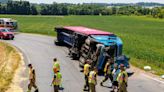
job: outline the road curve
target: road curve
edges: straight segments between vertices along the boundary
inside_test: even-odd
[[[32,63],[36,71],[37,80],[37,84],[39,88],[40,92],[53,92],[53,87],[50,86],[53,76],[52,67],[53,63],[52,61],[54,57],[57,57],[59,59],[61,66],[61,71],[63,78],[63,84],[64,90],[60,91],[63,92],[82,92],[84,81],[83,75],[80,71],[80,69],[78,66],[78,61],[71,60],[67,55],[68,51],[66,47],[62,47],[56,46],[54,45],[54,41],[55,37],[51,37],[39,35],[27,34],[17,34],[15,40],[13,41],[6,41],[9,43],[19,48],[25,55],[27,57],[26,64],[31,63]],[[143,73],[138,73],[136,74],[135,74],[129,78],[128,87],[128,91],[131,92],[164,92],[164,83],[162,82],[157,81],[145,76],[145,74]],[[109,81],[104,84],[104,85],[108,86],[106,87],[99,87],[101,86],[97,85],[97,92],[108,92],[112,89],[108,88],[109,85],[110,86],[111,85]],[[100,81],[102,78],[103,77],[98,77],[98,83],[100,83]],[[26,89],[24,91],[28,89],[26,87]]]

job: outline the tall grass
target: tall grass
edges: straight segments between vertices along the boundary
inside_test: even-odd
[[[1,15],[0,17],[10,17],[18,20],[19,24],[19,30],[22,32],[32,33],[36,33],[48,35],[56,35],[54,31],[54,27],[57,26],[70,26],[68,25],[75,26],[83,26],[100,29],[105,31],[109,31],[114,33],[120,37],[121,37],[124,43],[124,53],[128,55],[132,58],[132,64],[133,64],[140,67],[146,65],[150,65],[153,67],[155,67],[156,73],[160,74],[164,73],[164,42],[163,40],[164,38],[164,19],[155,19],[142,16],[143,17],[133,16],[66,16],[62,17],[48,16],[24,16],[10,15],[12,16],[6,15]],[[163,69],[163,71],[157,71]]]
[[[12,80],[14,76],[15,72],[19,65],[20,57],[18,53],[11,47],[7,44],[5,43],[0,42],[0,92],[5,92],[9,87],[10,83],[12,83]]]

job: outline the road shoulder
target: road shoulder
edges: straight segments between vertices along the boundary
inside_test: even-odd
[[[20,50],[19,51],[16,47],[9,45],[15,49],[21,58],[19,66],[15,73],[11,84],[10,83],[10,88],[5,92],[24,92],[25,89],[26,91],[27,83],[27,79],[28,81],[27,76],[27,69],[24,61],[24,57]]]

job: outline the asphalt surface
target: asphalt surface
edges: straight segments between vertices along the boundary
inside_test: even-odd
[[[83,89],[84,81],[84,77],[82,73],[79,71],[81,70],[78,65],[78,61],[71,60],[68,56],[67,53],[68,53],[68,49],[66,47],[56,46],[54,45],[54,41],[55,37],[51,37],[39,35],[25,34],[17,34],[15,40],[11,41],[6,41],[20,49],[24,54],[24,55],[26,58],[26,64],[31,63],[32,63],[36,71],[37,83],[40,92],[53,92],[53,87],[50,86],[53,76],[52,68],[53,62],[53,58],[56,57],[58,58],[61,66],[61,71],[63,78],[63,82],[62,82],[64,89],[59,92],[83,92],[82,89]],[[164,82],[149,78],[150,77],[145,76],[145,74],[141,72],[142,73],[135,73],[129,78],[128,85],[128,92],[164,92]],[[101,80],[104,77],[100,76],[98,78],[98,84],[96,88],[97,90],[97,92],[108,92],[112,89],[108,87],[112,86],[111,85],[110,81],[106,81],[108,82],[104,83],[104,87],[101,87],[99,84]],[[24,88],[25,86],[24,92],[27,90],[27,86],[26,88],[27,83],[24,83]]]

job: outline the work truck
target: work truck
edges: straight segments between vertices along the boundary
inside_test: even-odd
[[[18,29],[17,20],[15,20],[11,18],[0,18],[0,27],[4,27],[10,29],[10,31],[14,32],[18,31]]]
[[[69,52],[68,54],[74,59],[78,59],[79,61],[79,66],[83,66],[85,64],[86,60],[89,60],[92,67],[97,67],[99,71],[103,71],[103,70],[108,59],[113,59],[115,63],[119,64],[117,65],[124,64],[126,68],[129,68],[129,58],[122,53],[123,49],[123,43],[121,39],[117,36],[114,34],[110,32],[107,32],[96,29],[89,28],[81,26],[65,26],[63,27],[55,27],[55,31],[57,32],[57,41],[54,42],[58,45],[65,44],[67,44],[69,48]]]

